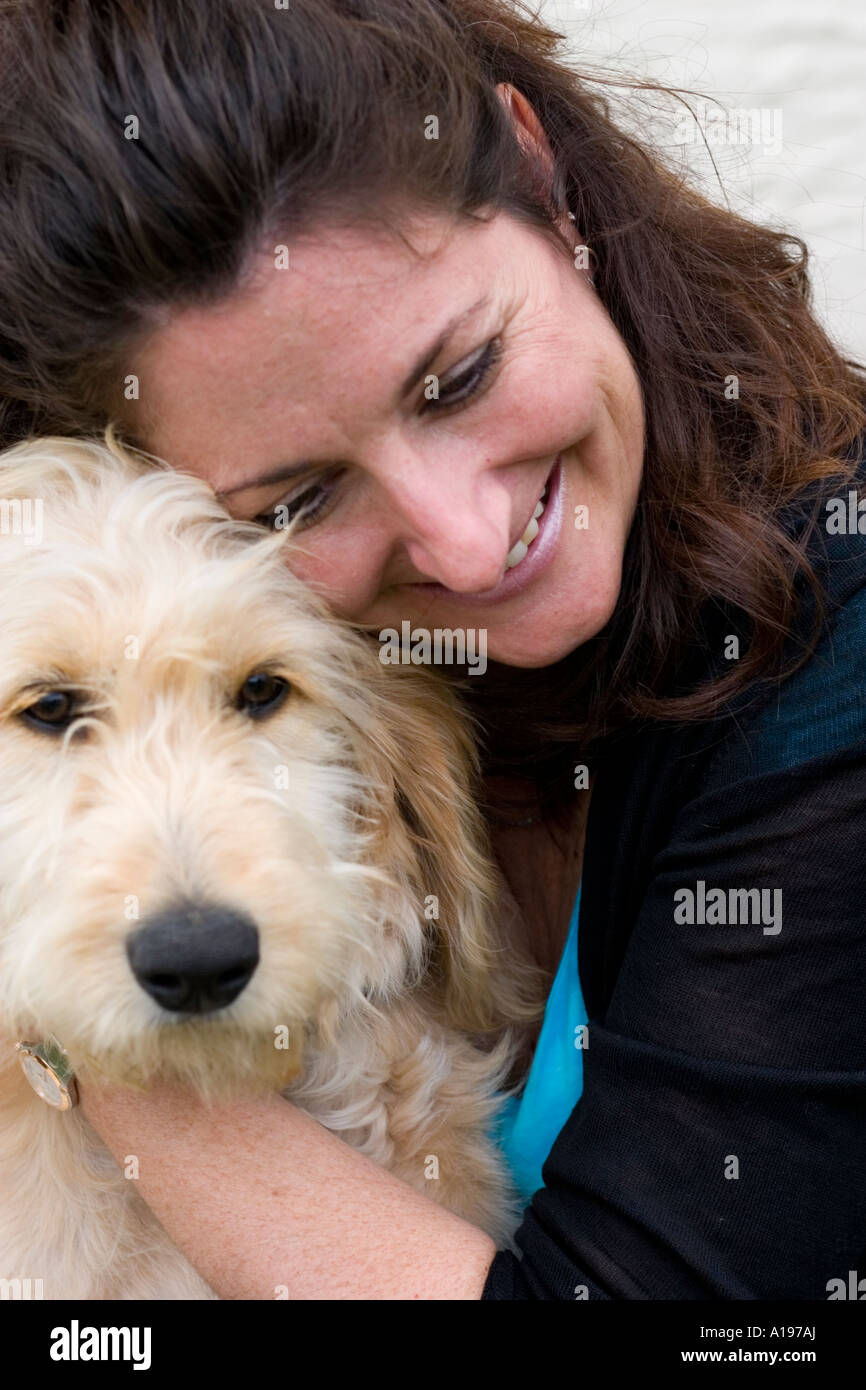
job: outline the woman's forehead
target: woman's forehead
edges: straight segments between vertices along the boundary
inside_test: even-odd
[[[189,465],[213,437],[232,443],[232,474],[237,472],[237,451],[250,449],[249,430],[255,428],[255,458],[267,452],[269,431],[279,435],[274,444],[284,448],[287,429],[303,449],[303,437],[313,435],[318,449],[323,434],[349,420],[355,425],[398,408],[407,377],[443,338],[472,352],[479,332],[515,281],[515,225],[497,219],[483,224],[425,226],[413,231],[412,250],[394,236],[331,231],[318,242],[311,237],[259,257],[252,275],[237,292],[210,307],[193,306],[173,313],[140,349],[130,370],[138,377],[138,399],[131,403],[128,418],[136,437],[153,451]]]

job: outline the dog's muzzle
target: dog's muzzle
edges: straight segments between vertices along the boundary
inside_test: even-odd
[[[233,908],[181,902],[148,919],[127,938],[126,951],[135,978],[147,994],[166,1011],[194,1014],[206,1014],[226,1007],[239,996],[253,975],[259,960],[259,934],[253,919]]]

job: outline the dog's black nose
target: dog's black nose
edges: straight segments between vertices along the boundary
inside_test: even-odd
[[[259,939],[257,929],[252,919],[232,908],[182,902],[148,919],[127,938],[126,951],[133,973],[145,992],[167,1011],[203,1014],[228,1006],[242,992],[255,970],[259,960]]]

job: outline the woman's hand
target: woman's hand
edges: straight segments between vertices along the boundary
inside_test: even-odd
[[[139,1191],[173,1242],[221,1299],[479,1300],[496,1247],[483,1231],[458,1218],[348,1146],[278,1094],[208,1107],[185,1089],[161,1082],[146,1093],[94,1086],[79,1087],[82,1111],[120,1164],[133,1154],[138,1159]]]

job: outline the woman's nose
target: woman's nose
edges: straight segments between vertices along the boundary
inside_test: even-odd
[[[429,477],[416,485],[404,475],[396,507],[397,533],[419,582],[436,582],[455,592],[473,593],[495,587],[502,577],[508,552],[511,521],[510,497],[505,487],[490,480],[485,487],[479,479],[471,486],[459,490],[441,486],[431,487]]]

